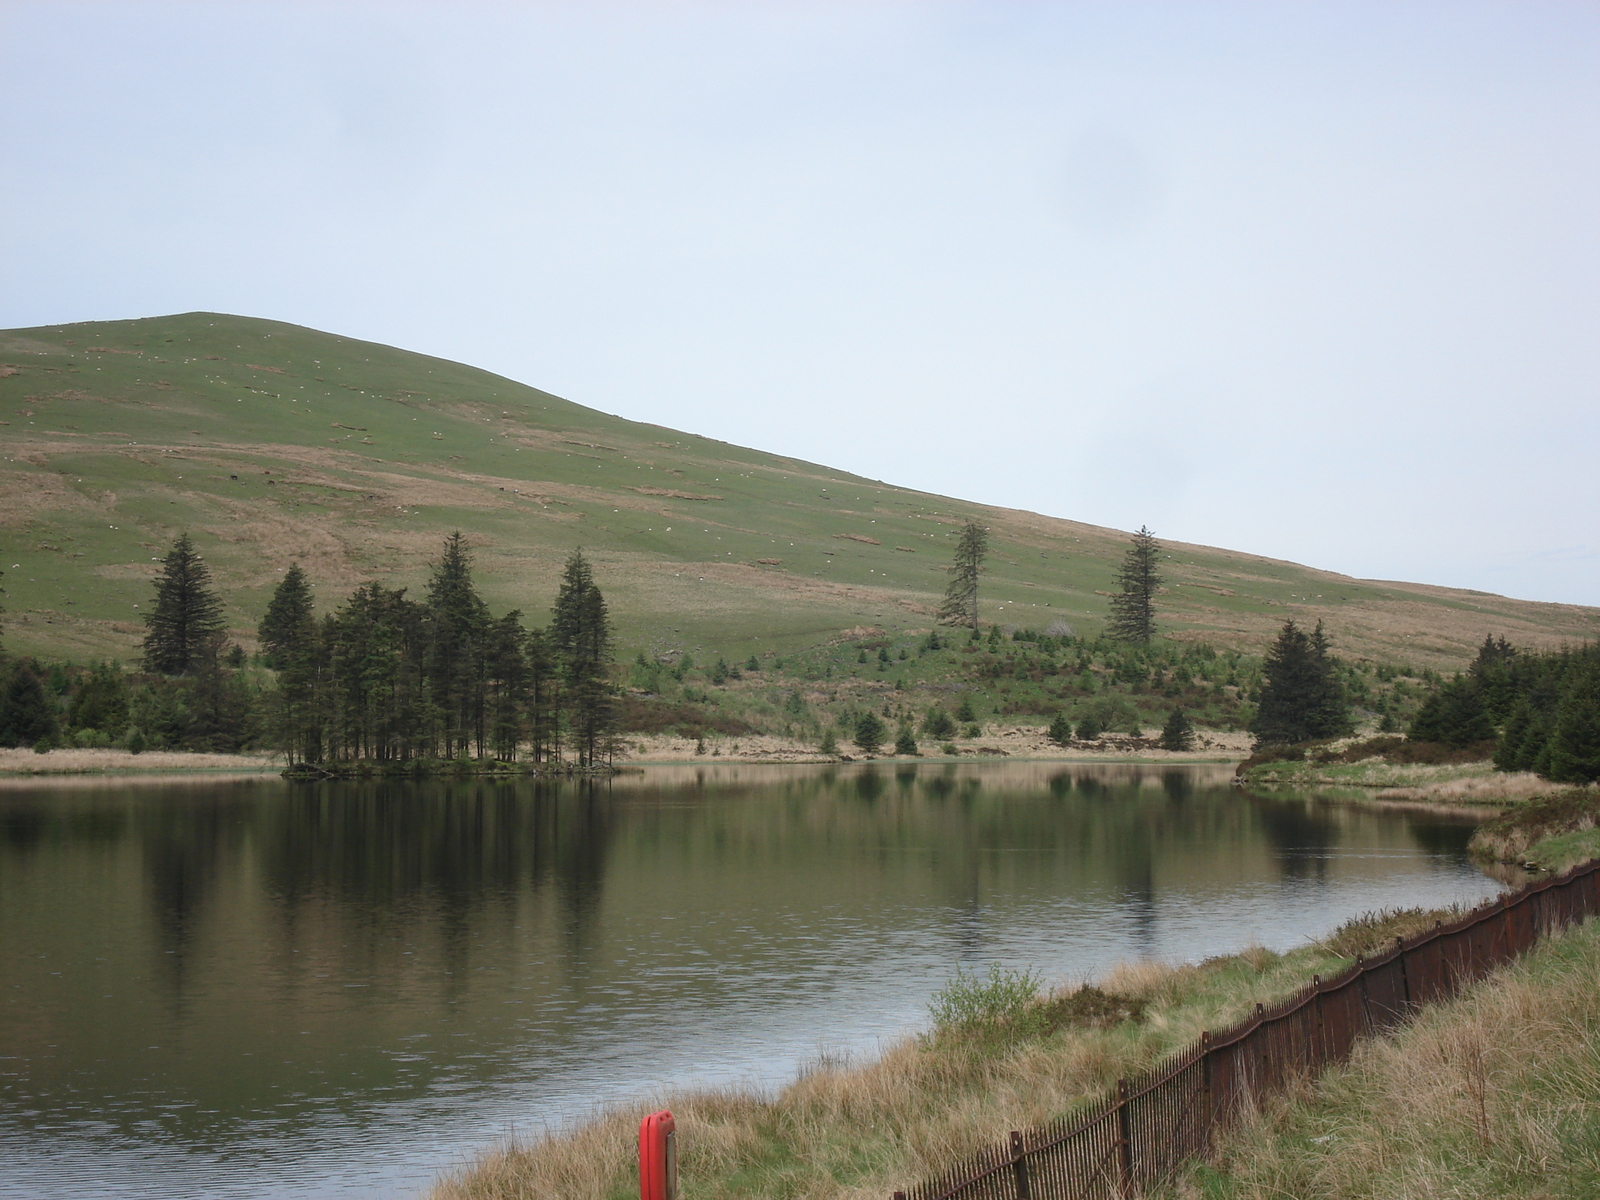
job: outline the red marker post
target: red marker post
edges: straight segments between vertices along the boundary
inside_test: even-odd
[[[646,1116],[641,1122],[639,1138],[640,1186],[641,1200],[677,1200],[677,1180],[674,1119],[670,1111],[663,1110]]]

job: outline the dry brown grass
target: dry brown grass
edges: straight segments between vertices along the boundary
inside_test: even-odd
[[[1408,786],[1388,788],[1377,792],[1377,799],[1449,804],[1479,805],[1515,803],[1525,801],[1550,790],[1550,783],[1531,772],[1497,773],[1453,778],[1443,778]]]
[[[282,770],[284,760],[277,754],[225,754],[149,751],[137,755],[118,749],[56,749],[40,755],[29,749],[0,749],[0,776],[17,776],[197,772],[261,772]]]
[[[1273,1106],[1224,1143],[1214,1168],[1200,1169],[1177,1189],[1179,1196],[1240,1200],[1380,1200],[1433,1200],[1440,1197],[1592,1197],[1600,1194],[1600,933],[1598,921],[1548,940],[1520,962],[1503,969],[1456,1000],[1426,1011],[1394,1036],[1360,1044],[1350,1062],[1327,1072],[1317,1086]]]

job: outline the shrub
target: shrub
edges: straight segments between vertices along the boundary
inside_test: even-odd
[[[1084,741],[1095,741],[1101,736],[1102,730],[1099,722],[1094,715],[1090,714],[1081,720],[1077,729],[1077,738]]]
[[[136,755],[143,753],[146,748],[146,740],[142,730],[138,725],[129,728],[125,741],[125,747],[129,753]]]
[[[930,712],[923,725],[924,732],[931,738],[949,739],[956,734],[956,725],[948,713],[942,708],[935,708]]]
[[[1042,976],[1034,970],[1015,971],[993,963],[985,977],[958,967],[953,978],[929,1000],[929,1010],[934,1026],[933,1039],[938,1040],[953,1036],[1011,1039],[1042,1031],[1044,1021],[1037,1002]]]
[[[960,752],[958,747],[953,743],[945,743],[941,748],[941,753],[947,756],[957,756]]]

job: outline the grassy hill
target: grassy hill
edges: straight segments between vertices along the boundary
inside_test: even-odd
[[[446,531],[463,528],[476,546],[479,584],[496,611],[516,607],[542,622],[565,555],[581,544],[615,612],[622,651],[683,649],[700,656],[794,651],[867,626],[890,634],[930,626],[958,525],[970,517],[991,525],[993,550],[983,592],[984,619],[1038,629],[1062,619],[1083,635],[1100,631],[1125,533],[896,487],[794,459],[613,417],[466,365],[276,322],[210,313],[0,331],[0,552],[8,649],[52,657],[133,659],[157,561],[181,529],[193,532],[224,594],[235,636],[248,647],[270,591],[290,560],[301,560],[325,605],[370,578],[420,585]],[[1461,664],[1487,631],[1541,646],[1600,635],[1600,609],[1528,602],[1419,584],[1365,581],[1233,551],[1169,542],[1161,617],[1169,635],[1258,652],[1285,617],[1324,619],[1341,654],[1443,667]]]

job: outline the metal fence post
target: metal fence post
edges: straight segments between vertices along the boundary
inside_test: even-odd
[[[1130,1198],[1133,1194],[1133,1172],[1131,1115],[1128,1102],[1128,1085],[1126,1079],[1119,1079],[1117,1085],[1118,1107],[1118,1154],[1122,1195]]]
[[[1356,966],[1359,973],[1359,979],[1363,1021],[1360,1032],[1365,1033],[1370,1032],[1373,1026],[1370,1002],[1370,991],[1364,954],[1358,953],[1356,957]]]
[[[1412,1011],[1412,1006],[1407,965],[1408,952],[1405,948],[1403,935],[1395,938],[1397,950],[1397,958],[1402,987],[1402,995],[1407,1012]]]
[[[1016,1200],[1031,1200],[1030,1182],[1022,1132],[1014,1130],[1010,1132],[1010,1146],[1015,1187]]]
[[[1320,974],[1314,974],[1313,979],[1313,1001],[1316,1029],[1316,1041],[1313,1055],[1311,1056],[1313,1069],[1321,1068],[1330,1059],[1325,1028],[1324,1005],[1322,998]]]

